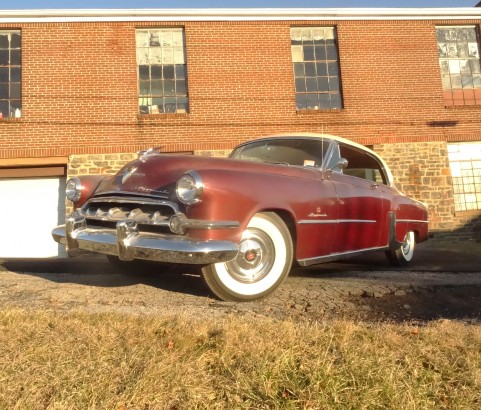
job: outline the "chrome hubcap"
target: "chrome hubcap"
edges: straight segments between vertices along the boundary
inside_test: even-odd
[[[412,243],[411,242],[411,234],[409,233],[407,233],[404,239],[402,246],[402,251],[404,255],[408,255],[410,251]]]
[[[264,278],[270,271],[274,263],[275,257],[275,250],[273,242],[265,232],[252,228],[248,228],[245,232],[239,246],[239,252],[236,258],[232,261],[225,263],[228,273],[237,280],[244,283],[251,283],[256,282]]]

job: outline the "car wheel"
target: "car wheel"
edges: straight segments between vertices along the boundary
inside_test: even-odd
[[[271,293],[284,281],[290,270],[293,257],[293,245],[291,236],[287,227],[283,221],[276,213],[259,213],[254,216],[243,233],[239,246],[239,252],[236,258],[232,261],[205,266],[202,270],[204,281],[214,294],[221,299],[232,301],[244,301],[258,299]]]
[[[413,231],[408,231],[405,236],[403,241],[396,249],[391,249],[386,253],[390,261],[393,265],[400,266],[405,266],[410,263],[414,255],[415,245],[415,235]]]

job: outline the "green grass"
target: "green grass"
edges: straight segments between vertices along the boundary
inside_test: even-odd
[[[68,313],[18,310],[2,310],[0,314],[0,409],[342,409],[473,409],[481,407],[481,326],[452,321],[438,321],[421,328],[406,325],[360,323],[342,320],[319,324],[231,316],[222,320],[178,316],[164,317],[106,314]]]

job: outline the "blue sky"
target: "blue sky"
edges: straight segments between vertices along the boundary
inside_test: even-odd
[[[10,1],[2,0],[0,4],[0,10],[25,9],[71,9],[100,8],[113,9],[146,8],[229,8],[251,8],[255,7],[274,8],[295,8],[299,7],[316,8],[366,7],[474,7],[480,0],[262,0],[205,0],[201,1],[187,0],[179,0],[174,2],[158,1],[118,0],[84,0],[80,1],[50,0],[20,0]]]

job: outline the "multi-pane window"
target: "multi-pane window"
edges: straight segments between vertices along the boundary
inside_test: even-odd
[[[481,85],[480,52],[478,37],[478,29],[474,26],[447,26],[445,27],[437,27],[437,36],[439,57],[444,95],[445,105],[449,106],[454,105],[470,105],[481,104]]]
[[[188,102],[186,68],[184,40],[184,33],[182,28],[169,28],[167,29],[139,29],[136,33],[136,41],[139,89],[139,113],[144,114],[171,113],[186,113],[188,109]]]
[[[21,117],[21,35],[20,31],[6,31],[0,30],[0,117]]]
[[[297,110],[337,109],[342,108],[341,89],[340,83],[338,49],[337,44],[336,31],[334,27],[298,27],[291,29],[291,45],[295,82],[296,104]]]
[[[453,183],[455,204],[455,211],[481,210],[481,142],[473,143],[458,143],[448,144],[448,155]]]

